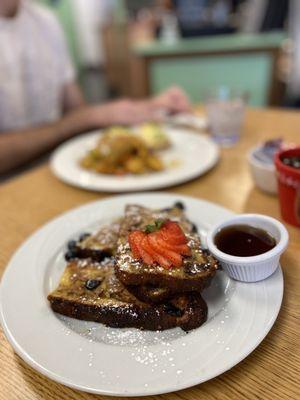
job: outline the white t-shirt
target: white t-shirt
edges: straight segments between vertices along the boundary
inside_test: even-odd
[[[21,0],[21,5],[16,16],[12,18],[0,18],[0,132],[34,126],[53,121],[59,118],[62,112],[62,98],[64,85],[75,80],[75,73],[69,55],[62,30],[53,14],[49,11],[27,0]]]

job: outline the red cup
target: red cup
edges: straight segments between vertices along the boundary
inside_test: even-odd
[[[281,151],[275,155],[275,163],[277,172],[278,190],[280,203],[281,213],[283,219],[290,224],[295,226],[300,227],[300,170],[284,164],[281,160],[285,157],[294,156],[300,156],[300,147],[290,149]]]

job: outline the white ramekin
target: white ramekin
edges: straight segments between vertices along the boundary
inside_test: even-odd
[[[254,181],[257,186],[258,187],[265,192],[275,194],[278,192],[277,183],[276,173],[276,169],[274,164],[270,164],[264,163],[258,160],[254,155],[260,147],[259,146],[252,149],[248,154],[248,161],[251,173]]]
[[[244,282],[256,282],[265,279],[274,273],[278,266],[280,257],[288,245],[288,233],[284,225],[275,219],[270,217],[258,214],[242,214],[234,217],[213,227],[209,232],[207,236],[207,244],[208,248],[213,255],[220,263],[223,268],[229,275],[233,279]],[[277,244],[274,248],[260,255],[248,257],[240,257],[227,254],[219,250],[216,246],[214,242],[215,235],[223,228],[234,225],[242,225],[248,225],[263,229],[276,239]]]

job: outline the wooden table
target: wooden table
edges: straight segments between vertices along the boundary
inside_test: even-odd
[[[300,399],[300,244],[300,230],[287,225],[290,235],[290,246],[282,258],[285,283],[285,292],[282,306],[278,319],[270,333],[257,349],[242,362],[231,370],[208,382],[192,388],[161,396],[164,400],[187,399],[217,399],[221,400],[246,399],[283,400]],[[189,183],[167,190],[173,192],[210,200],[229,208],[236,212],[254,212],[263,213],[280,219],[277,197],[264,194],[255,188],[249,174],[246,158],[246,151],[260,140],[280,136],[291,141],[300,142],[300,113],[271,110],[252,110],[248,113],[242,140],[234,147],[222,151],[222,158],[217,167],[204,176]],[[78,205],[97,199],[104,198],[105,194],[91,193],[67,186],[56,179],[45,165],[0,186],[0,235],[1,239],[0,260],[1,274],[12,254],[28,235],[57,215]],[[0,400],[20,399],[24,400],[41,399],[45,400],[62,399],[91,399],[95,396],[73,390],[51,381],[28,367],[14,352],[1,333],[0,358]]]

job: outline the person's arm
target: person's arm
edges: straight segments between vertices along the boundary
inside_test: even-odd
[[[74,81],[74,82],[66,84],[65,85],[63,89],[63,97],[62,102],[63,108],[63,112],[66,113],[75,109],[83,106],[87,104],[86,103],[84,97],[80,88],[78,84]]]
[[[137,124],[147,120],[155,120],[156,110],[149,101],[133,101],[126,99],[100,105],[82,107],[71,112],[57,122],[38,127],[12,132],[0,132],[0,174],[6,173],[48,152],[64,141],[78,134],[110,125],[126,125]]]
[[[158,111],[162,108],[173,112],[185,111],[189,109],[189,104],[183,92],[177,89],[172,88],[158,96],[148,100],[133,101],[125,99],[100,105],[78,107],[69,113],[57,122],[38,127],[12,132],[0,132],[0,174],[6,173],[15,168],[35,159],[51,150],[64,141],[78,134],[110,125],[132,125],[144,122],[159,119]]]
[[[70,113],[57,122],[44,125],[39,127],[9,132],[0,133],[0,174],[6,173],[26,163],[35,159],[51,150],[65,140],[90,128],[87,109],[83,109],[78,111]]]

